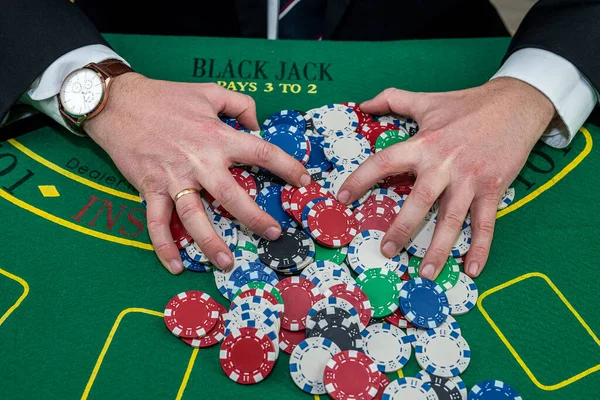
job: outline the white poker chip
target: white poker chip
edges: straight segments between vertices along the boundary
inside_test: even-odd
[[[330,288],[335,285],[342,284],[356,284],[356,282],[352,276],[348,274],[342,269],[340,269],[329,275],[313,278],[312,283],[318,288],[319,292],[324,293]]]
[[[439,400],[437,395],[429,383],[417,378],[411,377],[406,377],[404,378],[400,378],[393,381],[387,386],[383,393],[383,398],[387,400]]]
[[[312,119],[316,131],[322,135],[326,136],[333,135],[337,133],[343,133],[350,134],[356,132],[359,120],[357,114],[353,109],[341,104],[330,104],[322,107],[315,112],[312,112]]]
[[[461,333],[461,329],[457,321],[449,314],[446,319],[442,324],[437,327],[431,329],[438,329],[455,330],[459,333]],[[417,328],[413,326],[406,329],[406,334],[409,336],[413,335],[415,339],[411,343],[414,348],[418,339],[423,333],[427,331],[427,329],[423,329]]]
[[[392,258],[388,258],[381,253],[381,245],[385,232],[373,229],[363,231],[356,235],[351,242],[348,248],[347,260],[350,266],[358,275],[362,274],[365,270],[372,268],[380,268],[385,267],[394,272],[399,266],[400,256],[397,255]]]
[[[435,213],[429,212],[414,231],[409,240],[407,246],[407,251],[412,255],[420,258],[424,257],[432,241],[436,223]]]
[[[383,195],[391,198],[398,203],[399,206],[401,207],[404,201],[405,197],[402,197],[405,195],[400,195],[391,190],[384,188],[376,188],[372,190],[371,196]]]
[[[461,230],[453,246],[452,245],[451,253],[452,257],[461,257],[467,254],[470,248],[472,237],[472,229],[469,224],[467,227]]]
[[[406,339],[406,334],[399,328],[393,325],[388,324],[378,323],[369,326],[362,331],[363,346],[362,351],[374,361],[380,371],[386,373],[395,372],[404,367],[411,357],[412,349],[411,344]]]
[[[353,172],[357,169],[359,165],[355,164],[346,164],[342,166],[336,166],[329,174],[323,186],[326,189],[331,193],[337,198],[340,189],[345,181],[350,175]],[[362,197],[347,207],[351,208],[355,208],[362,204],[367,200],[371,193],[371,189],[369,189]]]
[[[509,206],[514,201],[515,195],[515,188],[511,185],[510,185],[505,192],[503,196],[499,199],[497,210],[501,210]]]
[[[314,337],[306,339],[298,344],[294,349],[290,357],[289,366],[290,374],[295,384],[303,391],[312,394],[327,394],[323,380],[325,367],[331,358],[336,354],[340,353],[341,349],[334,343],[328,339],[320,337]]]
[[[345,272],[343,267],[331,261],[325,260],[321,260],[310,263],[306,268],[304,268],[299,276],[311,281],[315,278],[323,279],[327,276],[331,276],[337,271],[341,270]]]
[[[450,308],[450,313],[453,315],[462,315],[467,313],[474,307],[477,302],[478,296],[478,290],[474,281],[467,275],[462,272],[460,272],[459,280],[454,287],[445,292],[448,299],[448,303]]]
[[[454,330],[437,328],[428,330],[418,338],[415,348],[415,357],[420,367],[435,375],[449,378],[462,374],[468,366],[471,358],[469,345],[461,334]]]
[[[404,249],[399,253],[399,256],[398,267],[394,272],[400,277],[402,277],[407,271],[408,270],[409,258],[408,252]]]
[[[323,148],[325,156],[329,161],[335,165],[342,165],[351,163],[356,164],[361,164],[369,158],[372,155],[369,141],[358,133],[350,134],[340,133],[336,133],[325,138],[323,144]]]

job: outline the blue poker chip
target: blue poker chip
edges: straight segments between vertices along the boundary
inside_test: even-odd
[[[334,167],[326,157],[324,151],[324,136],[308,136],[311,148],[309,160],[305,166],[308,169],[317,168],[323,172],[328,171]]]
[[[298,111],[294,110],[282,110],[273,114],[266,119],[263,123],[261,128],[265,131],[274,126],[280,125],[284,125],[295,126],[298,130],[300,132],[304,133],[307,128],[306,124],[306,120],[303,114]]]
[[[264,183],[263,187],[257,195],[255,201],[260,208],[271,216],[280,224],[282,228],[297,227],[297,224],[289,214],[285,212],[281,202],[282,186],[274,183]]]
[[[220,115],[219,118],[222,122],[230,126],[235,129],[238,129],[240,125],[239,125],[238,121],[234,118],[232,118]]]
[[[189,270],[195,272],[207,272],[211,270],[211,264],[204,264],[194,260],[190,257],[185,249],[181,249],[180,254],[182,261],[182,263],[186,270]]]
[[[478,383],[472,388],[468,395],[468,400],[520,400],[522,399],[518,392],[511,386],[499,380],[487,380]]]
[[[400,292],[399,304],[401,312],[409,322],[417,327],[425,329],[429,329],[437,327],[445,322],[450,312],[449,302],[443,288],[435,282],[429,279],[420,277],[417,277],[404,283]]]
[[[308,150],[308,145],[307,147],[308,140],[304,133],[294,126],[286,125],[277,125],[271,127],[264,132],[263,137],[264,140],[280,148],[295,159],[300,162],[306,161]]]
[[[259,262],[251,262],[235,270],[230,277],[227,286],[230,295],[230,299],[233,299],[234,294],[238,292],[241,287],[253,281],[262,281],[274,286],[280,281],[277,275],[272,269]]]

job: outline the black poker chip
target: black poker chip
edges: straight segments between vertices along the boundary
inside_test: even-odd
[[[314,259],[315,251],[315,246],[313,241],[303,231],[292,228],[283,228],[280,237],[276,240],[261,239],[258,244],[258,255],[261,262],[275,270],[290,273],[307,265]]]
[[[462,400],[463,398],[457,385],[448,378],[435,375],[431,374],[422,371],[415,376],[422,380],[429,382],[432,388],[437,395],[439,400]]]
[[[351,321],[351,314],[347,311],[337,307],[335,315],[328,315],[327,309],[323,309],[311,317],[319,321],[312,329],[306,329],[307,338],[314,337],[322,337],[330,340],[336,344],[342,351],[349,350],[361,351],[362,347],[362,343],[361,330],[357,322]]]

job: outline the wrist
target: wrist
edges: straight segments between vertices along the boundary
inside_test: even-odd
[[[134,72],[128,72],[114,78],[111,84],[109,96],[107,101],[103,109],[99,114],[83,123],[82,127],[85,132],[95,141],[101,140],[105,133],[109,131],[112,124],[119,120],[122,116],[128,113],[123,109],[127,104],[127,97],[143,79],[147,79],[141,74]]]

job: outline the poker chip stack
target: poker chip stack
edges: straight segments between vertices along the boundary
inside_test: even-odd
[[[470,311],[477,302],[478,291],[474,281],[461,271],[462,260],[469,250],[471,241],[471,223],[469,214],[443,269],[435,281],[420,277],[420,264],[431,243],[439,209],[437,202],[397,256],[390,258],[381,255],[382,239],[398,215],[411,191],[415,178],[410,172],[387,177],[353,203],[347,206],[336,199],[339,189],[351,173],[375,153],[418,134],[416,121],[402,116],[369,116],[354,103],[328,105],[307,111],[283,110],[265,120],[259,132],[246,131],[236,120],[222,119],[231,126],[273,143],[307,167],[313,178],[312,184],[299,188],[285,183],[278,177],[259,167],[238,165],[231,168],[231,174],[260,208],[272,216],[282,227],[281,238],[271,241],[259,237],[238,221],[210,195],[202,194],[205,207],[215,230],[233,250],[234,265],[228,272],[212,268],[174,213],[172,225],[188,270],[214,273],[215,285],[229,306],[223,307],[203,292],[185,292],[172,299],[165,311],[165,322],[170,331],[192,346],[203,347],[221,342],[220,361],[222,369],[231,380],[241,384],[254,384],[266,379],[275,367],[281,351],[289,355],[289,372],[294,383],[304,392],[339,399],[355,398],[368,399],[484,399],[488,396],[501,394],[512,400],[520,398],[514,389],[500,381],[486,381],[474,386],[470,392],[460,377],[470,363],[471,351],[456,318]],[[423,370],[414,377],[391,379],[385,374],[397,373],[414,357]],[[515,189],[511,186],[499,203],[499,210],[514,201]]]

